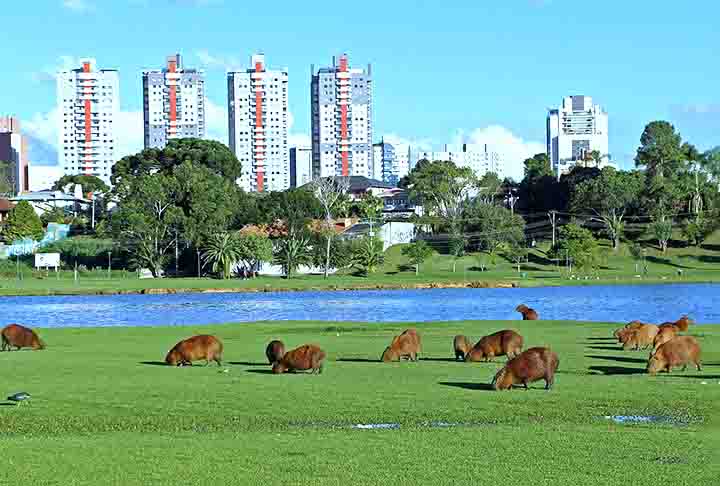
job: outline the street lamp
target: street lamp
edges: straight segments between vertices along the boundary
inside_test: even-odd
[[[200,253],[200,249],[196,250],[197,256],[197,275],[199,279],[201,276],[201,268]]]
[[[505,195],[505,200],[506,204],[510,207],[512,215],[513,213],[514,215],[514,209],[515,203],[519,200],[519,196],[512,194],[517,192],[517,188],[508,188],[508,192],[506,196]]]

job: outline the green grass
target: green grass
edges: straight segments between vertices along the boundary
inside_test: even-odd
[[[407,324],[288,322],[209,326],[40,330],[49,347],[46,351],[0,353],[0,392],[29,391],[32,403],[21,406],[0,406],[1,484],[354,484],[492,484],[515,485],[538,484],[570,485],[657,484],[715,485],[720,474],[720,326],[691,327],[703,347],[705,369],[652,377],[643,373],[647,352],[624,352],[610,339],[613,323],[539,322],[462,322],[417,324],[425,348],[419,363],[378,363],[383,346]],[[538,382],[528,391],[492,392],[485,386],[503,362],[466,364],[452,361],[452,336],[461,332],[474,339],[501,328],[516,328],[525,338],[526,345],[551,345],[561,358],[555,388],[547,393]],[[264,345],[273,338],[282,338],[289,347],[315,341],[329,353],[324,373],[318,377],[304,374],[272,375],[264,359]],[[225,343],[225,374],[215,367],[172,368],[156,364],[176,341],[197,332],[213,332]],[[678,424],[619,425],[603,418],[609,415],[654,415],[669,417]],[[400,429],[367,431],[349,428],[358,423],[400,423]],[[459,423],[457,428],[432,428],[431,422]]]

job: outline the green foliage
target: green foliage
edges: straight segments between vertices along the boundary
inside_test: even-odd
[[[549,156],[544,153],[539,153],[530,158],[526,159],[524,162],[524,180],[533,180],[540,179],[544,177],[553,177],[553,173]]]
[[[324,216],[322,206],[312,191],[307,187],[303,187],[280,192],[272,192],[262,196],[258,200],[259,213],[261,218],[257,223],[266,224],[274,222],[278,220],[286,221],[289,225],[305,226],[310,219],[318,219]]]
[[[671,177],[676,174],[683,164],[684,157],[681,136],[675,132],[673,125],[666,121],[653,121],[646,126],[640,140],[641,144],[637,151],[635,162],[638,167],[644,167],[649,177]]]
[[[517,271],[520,272],[520,266],[523,261],[528,257],[528,249],[523,245],[522,245],[515,242],[508,246],[506,251],[506,255],[509,260],[513,262],[517,265]]]
[[[349,267],[352,261],[352,245],[349,241],[334,236],[330,238],[330,256],[328,270],[333,268],[338,269],[343,269]],[[312,265],[324,270],[327,263],[327,235],[323,233],[314,233],[311,239],[312,255]]]
[[[455,236],[451,236],[448,245],[448,249],[449,253],[453,258],[453,273],[455,273],[458,259],[464,257],[466,253],[465,249],[466,245],[465,239],[461,236],[457,235]]]
[[[383,250],[383,241],[377,237],[371,236],[365,236],[354,241],[352,251],[352,264],[362,272],[366,277],[375,273],[378,267],[383,264],[385,257]]]
[[[417,276],[419,273],[419,269],[421,264],[435,252],[424,240],[416,240],[416,241],[405,246],[402,250],[402,255],[408,258],[411,264],[415,266],[415,272]]]
[[[524,229],[525,224],[522,217],[503,207],[485,203],[476,199],[464,212],[466,222],[465,231],[476,244],[478,248],[494,254],[503,246],[521,245],[525,242]]]
[[[557,243],[551,252],[551,257],[559,259],[570,258],[572,263],[580,270],[587,272],[596,269],[600,261],[600,257],[598,244],[590,231],[575,224],[568,224],[559,230],[559,238]]]
[[[477,181],[478,191],[478,197],[484,202],[489,204],[494,202],[496,198],[499,194],[503,184],[498,175],[493,172],[487,172]]]
[[[628,249],[631,257],[634,261],[638,261],[642,259],[644,251],[643,247],[640,243],[634,242],[628,245]]]
[[[667,251],[668,243],[672,235],[672,219],[661,216],[656,216],[648,226],[648,233],[657,240],[660,250],[664,253]]]
[[[233,265],[240,260],[241,253],[239,239],[236,233],[222,233],[210,236],[204,246],[204,250],[202,257],[205,264],[212,263],[212,271],[220,274],[223,279],[230,278]]]
[[[288,235],[275,241],[274,248],[274,262],[282,267],[287,279],[291,278],[296,272],[301,265],[308,265],[312,263],[312,252],[310,246],[310,238],[307,231],[291,231]]]
[[[42,223],[40,218],[30,204],[26,201],[20,201],[11,211],[5,223],[3,234],[6,241],[10,243],[14,241],[29,238],[38,241],[42,239],[44,233]]]
[[[63,190],[68,186],[73,186],[77,184],[81,184],[83,195],[90,193],[99,193],[104,194],[110,191],[110,187],[98,177],[90,175],[79,175],[64,175],[57,181],[55,183],[52,188],[54,190]],[[70,189],[72,192],[72,187]]]
[[[237,235],[238,255],[237,253],[238,261],[242,262],[247,272],[253,275],[263,262],[271,262],[273,258],[273,248],[271,240],[265,236],[253,234]]]
[[[50,210],[43,213],[40,217],[43,225],[45,226],[49,223],[56,223],[65,224],[73,218],[71,216],[67,215],[64,209],[59,207],[55,207]]]
[[[9,162],[5,161],[0,161],[0,195],[5,196],[9,196],[15,194],[15,180],[13,168],[13,164]]]
[[[368,219],[376,222],[381,216],[384,204],[382,199],[375,196],[369,193],[368,193],[360,200],[359,204],[360,214],[362,218]]]

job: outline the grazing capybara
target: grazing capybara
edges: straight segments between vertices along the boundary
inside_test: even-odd
[[[654,340],[653,345],[653,353],[657,351],[660,346],[669,341],[677,336],[678,327],[673,324],[665,327],[661,326],[659,327],[659,331]]]
[[[284,356],[285,352],[285,347],[282,341],[277,340],[273,340],[267,345],[266,350],[266,355],[268,360],[271,365],[278,361]]]
[[[516,311],[522,314],[524,320],[539,320],[539,315],[534,309],[530,308],[524,304],[521,304],[516,307]]]
[[[472,349],[472,345],[466,336],[462,335],[455,335],[453,342],[454,351],[456,360],[464,360],[466,354]]]
[[[421,340],[420,336],[415,329],[411,328],[406,330],[401,334],[394,337],[390,345],[384,351],[381,357],[382,362],[400,361],[403,357],[407,357],[412,361],[417,361],[417,354],[421,352]]]
[[[322,371],[326,354],[319,346],[311,344],[306,344],[288,352],[278,361],[273,364],[272,371],[275,375],[290,371],[303,370],[312,370],[312,373],[320,374]]]
[[[700,361],[701,350],[698,341],[692,336],[678,336],[660,346],[656,352],[650,355],[647,367],[647,372],[651,375],[664,370],[670,373],[673,368],[683,365],[683,372],[689,363],[694,363],[699,371],[701,371],[701,359]]]
[[[45,344],[33,330],[18,324],[9,324],[0,332],[2,341],[1,350],[4,351],[6,350],[11,351],[13,346],[18,350],[22,348],[28,347],[34,350],[40,350],[45,348]]]
[[[552,386],[554,382],[554,376],[559,364],[559,360],[557,354],[547,347],[535,347],[527,350],[507,362],[505,366],[496,374],[493,380],[492,385],[495,390],[504,390],[509,389],[514,385],[521,384],[527,389],[527,384],[544,378],[546,384],[544,389],[549,390]]]
[[[688,316],[683,316],[675,322],[665,322],[658,327],[662,328],[673,327],[678,331],[685,332],[688,330],[689,326],[692,322]]]
[[[627,337],[623,342],[623,350],[628,350],[632,349],[637,350],[641,348],[647,348],[652,346],[659,331],[658,325],[650,324],[642,324],[641,326],[635,329],[631,329],[628,333],[623,335]]]
[[[465,361],[469,362],[486,361],[490,361],[496,356],[506,355],[510,358],[517,356],[522,351],[523,343],[523,337],[513,330],[503,330],[481,338],[465,356]]]
[[[167,353],[165,360],[166,364],[173,366],[177,366],[192,365],[193,361],[204,359],[207,367],[210,361],[214,361],[221,367],[223,347],[222,343],[215,337],[210,335],[197,335],[179,342]]]

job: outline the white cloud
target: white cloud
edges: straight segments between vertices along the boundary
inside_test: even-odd
[[[206,49],[195,50],[194,54],[199,60],[203,67],[207,69],[214,69],[231,70],[238,69],[242,64],[240,60],[233,56],[216,55],[212,54]]]
[[[219,141],[226,145],[229,143],[228,130],[228,116],[226,107],[223,105],[219,105],[213,102],[209,99],[206,99],[205,106],[206,134],[206,138]]]
[[[80,58],[74,56],[62,55],[57,58],[55,64],[46,66],[41,70],[31,74],[31,76],[34,82],[53,82],[56,80],[58,72],[78,68],[80,65]]]
[[[388,143],[394,146],[410,146],[413,150],[420,151],[432,151],[434,145],[431,139],[426,138],[422,139],[409,139],[394,133],[390,133],[382,136],[382,140],[386,143]]]
[[[92,5],[85,0],[62,0],[62,6],[67,9],[77,12],[85,12],[93,9]]]

